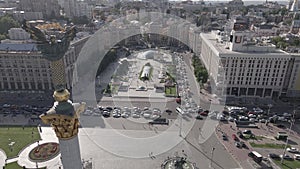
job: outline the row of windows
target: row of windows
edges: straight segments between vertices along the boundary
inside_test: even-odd
[[[255,65],[253,64],[249,65],[241,64],[239,66],[241,68],[243,67],[252,68],[256,67],[254,68],[264,68],[262,67],[267,68],[273,68],[271,67],[276,68],[284,68],[282,69],[286,68],[286,67],[285,63],[284,65],[278,65],[276,64],[272,66],[272,65],[265,64],[267,65],[259,64]],[[226,64],[225,67],[226,68],[230,68],[234,67],[237,68],[238,66],[237,64],[230,65]]]
[[[274,82],[278,81],[282,82],[283,80],[283,78],[262,78],[258,77],[260,78],[256,78],[246,77],[247,78],[239,77],[235,78],[234,76],[233,78],[231,77],[229,78],[230,82],[232,79],[233,81],[238,80],[238,81],[240,80],[242,81],[247,80],[244,82],[248,82],[249,79],[249,82],[253,80],[254,80],[254,82],[263,80],[264,81],[268,81],[272,82],[276,81]]]
[[[50,81],[51,83],[51,80],[46,78],[36,78],[36,81],[34,78],[30,78],[24,77],[22,79],[18,78],[11,77],[7,78],[9,77],[3,77],[2,80],[5,81],[9,81],[7,80],[11,81],[15,81],[18,82],[22,80],[22,81],[27,82],[31,82],[38,81],[36,82],[46,81],[44,82]]]
[[[4,77],[13,77],[20,76],[20,75],[24,77],[25,76],[35,77],[33,76],[41,77],[39,76],[47,77],[48,75],[47,73],[39,73],[35,74],[31,73],[23,73],[19,74],[18,72],[14,73],[1,73],[0,75],[2,75]],[[50,73],[49,75],[50,76]]]
[[[235,84],[240,85],[272,85],[270,86],[274,85],[278,84],[276,85],[281,86],[282,84],[282,82],[268,82],[262,81],[264,82],[259,82],[255,81],[251,83],[252,82],[246,81],[239,81],[233,82],[235,81],[229,81],[228,84],[233,85]]]
[[[42,65],[36,65],[34,66],[30,65],[24,66],[26,65],[10,65],[8,64],[4,65],[0,64],[0,68],[19,68],[17,67],[23,68],[27,67],[28,68],[46,68],[46,67],[50,68],[50,66]]]
[[[284,76],[283,72],[280,76],[278,72],[276,73],[271,74],[270,72],[268,73],[254,73],[256,74],[252,73],[246,73],[248,74],[244,73],[238,73],[240,74],[236,73],[232,73],[228,74],[231,75],[228,77],[236,77],[238,75],[240,77],[254,77],[252,76],[257,77],[271,77],[269,76],[276,78],[280,77],[284,77]],[[226,72],[225,74],[226,78],[228,75]]]

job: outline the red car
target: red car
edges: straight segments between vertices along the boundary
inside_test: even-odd
[[[208,116],[209,111],[207,109],[206,111],[200,112],[199,115],[206,116]]]
[[[232,134],[232,136],[233,140],[238,141],[239,141],[238,137],[234,134]]]

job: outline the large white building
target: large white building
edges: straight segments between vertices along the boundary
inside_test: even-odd
[[[20,43],[0,43],[0,90],[53,90],[52,77],[51,66],[50,62],[45,58],[37,48],[36,44]],[[76,77],[73,78],[73,72],[76,68],[74,64],[77,58],[82,47],[89,37],[86,37],[81,39],[72,41],[70,46],[63,59],[65,67],[66,88],[70,89],[73,83],[76,83]]]
[[[299,97],[300,95],[300,55],[298,54],[292,54],[292,56],[294,59],[293,65],[291,69],[292,69],[291,73],[289,86],[287,91],[287,95],[293,97]]]
[[[280,96],[299,96],[299,56],[290,54],[278,49],[273,45],[261,42],[262,43],[257,43],[250,38],[251,32],[241,31],[234,29],[229,37],[230,41],[223,41],[220,32],[202,33],[200,36],[202,40],[201,54],[201,58],[210,76],[212,86],[214,86],[218,94],[222,95],[233,96],[268,97],[276,98]],[[295,77],[293,85],[292,85],[291,81]]]

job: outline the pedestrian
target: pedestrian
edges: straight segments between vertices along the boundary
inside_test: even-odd
[[[40,124],[38,124],[38,126],[40,133],[42,133],[42,129]]]

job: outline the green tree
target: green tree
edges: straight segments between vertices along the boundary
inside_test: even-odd
[[[20,27],[20,24],[9,15],[5,15],[1,17],[0,18],[0,34],[4,35],[7,34],[9,29],[12,28],[16,27]]]
[[[4,34],[0,34],[0,40],[3,40],[7,38]]]

